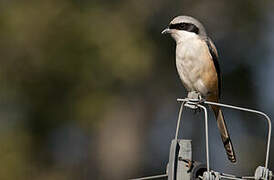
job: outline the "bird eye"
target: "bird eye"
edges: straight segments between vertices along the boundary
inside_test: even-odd
[[[199,28],[195,25],[191,23],[177,23],[175,24],[169,24],[169,29],[183,30],[185,31],[192,32],[196,34],[199,34]]]
[[[179,23],[178,25],[178,29],[181,30],[185,30],[186,25],[185,27],[186,24],[184,23]]]
[[[185,30],[186,26],[185,27],[185,23],[178,23],[174,24],[170,24],[169,26],[169,29],[174,29],[181,30]]]

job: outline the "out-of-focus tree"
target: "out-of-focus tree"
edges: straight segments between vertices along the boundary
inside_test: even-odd
[[[23,1],[12,0],[0,2],[0,122],[0,179],[124,179],[140,174],[159,172],[165,167],[169,142],[172,137],[177,111],[176,96],[184,96],[184,90],[177,76],[174,65],[174,42],[160,35],[161,30],[167,25],[171,18],[179,14],[188,14],[202,20],[219,49],[224,77],[224,99],[232,103],[258,105],[255,87],[261,86],[254,82],[256,78],[257,66],[262,66],[265,61],[260,59],[270,45],[264,43],[264,34],[272,28],[266,25],[270,18],[270,5],[259,2],[241,1],[227,2],[223,1],[201,2],[176,1],[172,3],[162,0],[156,2],[152,0],[128,1],[121,0],[113,1],[77,1],[73,0]],[[255,127],[265,127],[252,121],[247,126],[242,119],[248,116],[228,115],[233,125],[232,138],[245,133],[249,143],[255,138],[255,146],[263,145],[263,137],[257,134],[252,136]],[[243,164],[253,156],[254,160],[244,172],[248,172],[263,157],[259,155],[254,158],[254,151],[240,156],[243,160],[239,164],[240,170],[244,170]],[[196,141],[196,145],[202,142],[199,133],[194,133],[198,125],[187,121],[188,133]],[[224,168],[223,158],[217,158],[217,165]],[[246,147],[238,145],[239,152],[246,151]],[[215,153],[219,155],[223,153],[218,147]],[[242,126],[234,127],[237,119]],[[236,146],[241,140],[236,140]]]

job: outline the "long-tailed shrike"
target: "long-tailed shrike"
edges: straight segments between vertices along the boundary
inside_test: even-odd
[[[176,64],[177,70],[184,86],[189,93],[195,91],[201,94],[202,97],[210,101],[218,102],[220,97],[221,89],[221,77],[217,51],[215,46],[211,40],[207,35],[205,29],[201,23],[197,20],[191,17],[187,16],[179,16],[174,18],[166,29],[162,31],[162,34],[170,34],[176,42]],[[213,106],[212,104],[211,108],[213,109],[215,115],[222,140],[229,160],[234,163],[236,162],[236,159],[232,144],[226,125],[222,111],[218,106]]]

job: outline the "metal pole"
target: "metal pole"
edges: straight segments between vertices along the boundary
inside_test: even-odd
[[[236,177],[226,176],[220,175],[220,178],[225,179],[238,180],[242,180],[244,179]]]
[[[207,168],[207,172],[211,171],[210,170],[209,167],[210,169],[209,164],[209,147],[208,132],[208,116],[206,107],[205,107],[202,105],[198,104],[197,106],[203,109],[204,110],[205,120],[205,128],[206,144],[206,154]]]
[[[169,175],[165,174],[161,174],[163,175],[159,175],[144,177],[140,178],[130,179],[128,180],[142,180],[155,179],[166,177]]]
[[[180,108],[177,122],[176,132],[175,137],[175,141],[177,142],[178,135],[180,124],[182,113],[182,111],[184,107],[185,102],[182,102]]]
[[[225,104],[213,102],[207,101],[203,102],[206,104],[207,104],[220,106],[228,108],[236,109],[238,110],[245,111],[253,113],[259,114],[263,116],[267,119],[268,125],[268,131],[267,146],[266,155],[265,164],[265,168],[268,168],[269,156],[270,147],[271,135],[271,129],[272,129],[271,125],[271,121],[269,117],[264,113],[263,112],[251,109],[239,107]]]

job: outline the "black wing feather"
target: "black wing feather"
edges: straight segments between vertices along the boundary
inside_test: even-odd
[[[211,40],[208,38],[206,41],[210,54],[211,54],[214,65],[215,68],[217,73],[218,79],[218,83],[219,99],[221,95],[221,73],[219,64],[218,59],[218,55],[215,48],[213,46],[215,45],[213,45]]]

